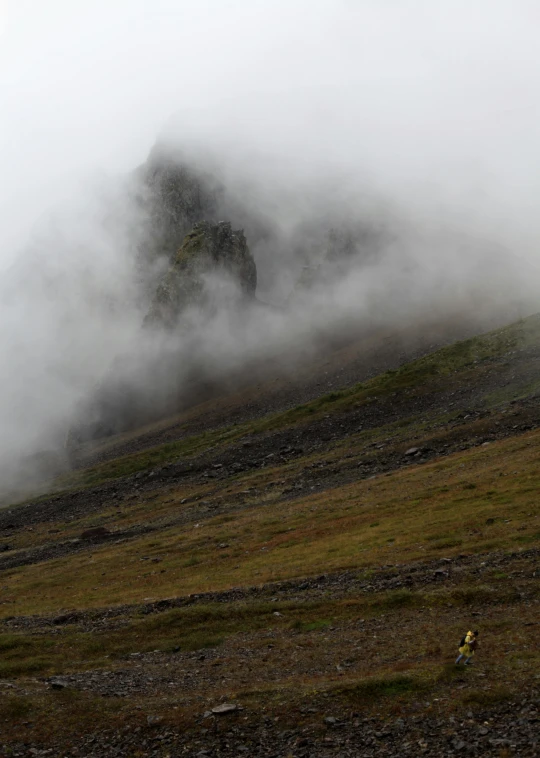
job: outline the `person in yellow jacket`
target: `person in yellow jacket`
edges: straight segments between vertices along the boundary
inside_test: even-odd
[[[469,665],[472,663],[471,659],[474,655],[475,650],[477,646],[477,640],[479,633],[478,631],[469,631],[465,637],[461,640],[461,644],[459,648],[459,655],[455,662],[457,666],[463,658],[466,658],[465,665]]]

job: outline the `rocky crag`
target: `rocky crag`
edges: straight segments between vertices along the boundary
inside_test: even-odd
[[[215,276],[235,285],[239,297],[252,297],[255,293],[257,281],[257,272],[255,262],[249,250],[243,230],[234,231],[229,222],[222,221],[217,224],[206,222],[199,222],[186,237],[167,271],[158,286],[145,323],[170,327],[174,326],[182,312],[190,306],[203,307],[210,304],[211,296],[210,278]]]
[[[222,193],[222,188],[218,186],[217,180],[200,170],[191,167],[187,162],[173,159],[157,145],[152,151],[146,163],[135,172],[134,179],[137,189],[139,210],[146,221],[146,229],[139,244],[142,259],[151,262],[163,257],[172,260],[182,243],[184,237],[197,222],[204,221],[216,221],[218,214],[218,199]]]

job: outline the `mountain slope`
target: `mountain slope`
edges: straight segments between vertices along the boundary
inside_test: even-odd
[[[540,534],[537,500],[540,411],[537,404],[540,318],[535,316],[494,332],[452,345],[365,381],[273,413],[267,386],[252,390],[253,408],[231,425],[239,401],[233,396],[195,407],[181,417],[87,451],[89,464],[55,483],[55,493],[0,512],[2,589],[1,593],[0,674],[10,693],[0,706],[4,742],[13,750],[51,747],[59,755],[75,744],[82,755],[114,754],[169,755],[379,755],[451,755],[465,749],[471,754],[501,756],[515,744],[518,755],[534,755],[534,725],[537,718],[539,601],[537,574]],[[472,671],[453,667],[457,641],[472,624],[480,627],[482,644]],[[214,705],[230,701],[244,709],[224,716],[204,716]],[[51,690],[49,676],[64,682]]]

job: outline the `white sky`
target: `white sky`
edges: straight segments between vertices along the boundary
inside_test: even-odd
[[[255,146],[314,163],[336,163],[369,177],[396,196],[428,203],[449,203],[457,213],[477,216],[496,229],[511,230],[533,248],[540,229],[535,210],[540,190],[540,100],[539,3],[517,0],[3,0],[0,28],[0,260],[8,261],[37,218],[75,188],[88,174],[129,170],[144,159],[157,134],[172,113],[180,113],[188,129],[198,128],[214,139],[227,133]]]

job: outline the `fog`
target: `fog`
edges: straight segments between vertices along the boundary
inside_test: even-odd
[[[67,0],[0,2],[0,87],[2,94],[0,149],[0,472],[7,487],[31,476],[36,454],[61,450],[66,431],[98,385],[115,371],[138,387],[177,395],[195,362],[225,373],[260,356],[285,354],[294,344],[302,357],[317,347],[320,334],[348,325],[397,324],[410,317],[424,323],[434,313],[470,312],[472,324],[497,315],[497,303],[530,310],[540,288],[538,263],[540,160],[540,54],[536,40],[540,10],[535,2],[472,1],[264,0],[115,0],[74,3]],[[141,333],[149,285],[166,264],[158,259],[151,270],[139,264],[148,219],[134,198],[133,171],[145,161],[157,139],[171,153],[212,174],[226,187],[231,221],[245,230],[258,267],[258,297],[276,308],[256,310],[249,318],[211,314],[193,316],[189,331],[155,337]],[[294,289],[303,265],[322,259],[330,228],[368,231],[360,256],[337,268],[330,279],[306,292]],[[171,389],[162,384],[173,358],[179,380]],[[166,357],[159,372],[147,370],[158,354]]]

